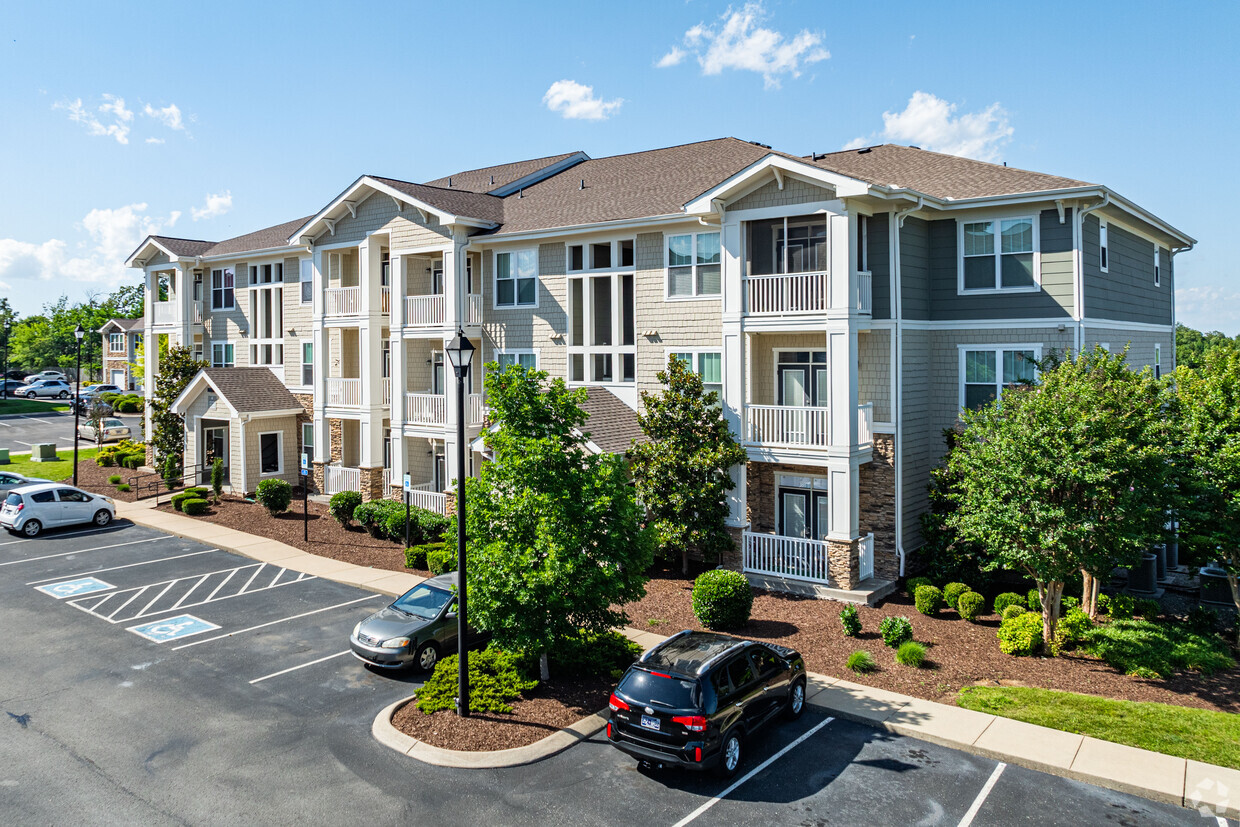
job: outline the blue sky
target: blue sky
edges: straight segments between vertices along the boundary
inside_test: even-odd
[[[9,3],[0,22],[0,193],[0,291],[24,314],[65,292],[74,299],[138,280],[121,262],[147,232],[217,240],[313,213],[363,172],[422,181],[462,169],[580,149],[600,156],[731,135],[799,154],[837,150],[855,141],[915,144],[1108,185],[1200,240],[1197,248],[1176,258],[1178,316],[1188,325],[1240,334],[1240,284],[1226,250],[1231,211],[1206,207],[1202,187],[1230,193],[1240,182],[1236,137],[1240,63],[1230,38],[1240,22],[1239,4],[1044,3],[1034,7],[976,4],[780,2],[554,3],[397,3],[281,5],[250,2],[200,4]]]

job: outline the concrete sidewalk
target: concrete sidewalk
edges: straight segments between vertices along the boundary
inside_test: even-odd
[[[1197,809],[1221,817],[1240,819],[1240,771],[1196,762],[878,689],[827,675],[808,673],[807,701],[836,715],[896,733],[1036,770],[1159,801]],[[117,515],[144,526],[205,543],[261,561],[394,596],[403,593],[424,579],[416,575],[370,568],[317,556],[278,542],[192,518],[159,511],[147,504],[117,502]],[[646,650],[667,638],[648,631],[628,628],[621,631]]]

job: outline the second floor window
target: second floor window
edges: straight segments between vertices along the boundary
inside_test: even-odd
[[[721,259],[720,236],[719,232],[667,236],[667,294],[669,298],[687,298],[703,296],[718,296],[721,292]]]
[[[308,340],[301,343],[301,382],[303,386],[313,386],[313,342]]]
[[[969,347],[961,350],[962,369],[960,399],[963,408],[978,409],[1001,395],[1004,388],[1032,382],[1037,376],[1036,361],[1040,355],[1040,348],[1034,347],[1006,348],[1002,347]]]
[[[702,378],[704,392],[715,391],[722,401],[722,356],[720,351],[710,350],[699,351],[674,352],[669,354],[669,358],[676,358],[685,362],[687,366]]]
[[[496,253],[495,260],[496,267],[495,280],[495,307],[510,307],[537,306],[537,250],[522,250],[520,251]]]
[[[537,368],[537,357],[533,350],[514,350],[512,351],[501,351],[496,354],[496,360],[501,371],[505,370],[509,365],[517,364],[524,368],[532,370]]]
[[[230,343],[212,343],[212,367],[231,367],[235,365],[234,354],[234,345]]]
[[[1035,257],[1037,250],[1037,232],[1034,217],[1013,218],[961,223],[960,239],[961,243],[961,290],[1029,289],[1036,286]]]
[[[300,261],[300,302],[303,304],[311,303],[313,298],[313,262],[309,259]]]
[[[211,304],[212,310],[232,310],[235,306],[235,287],[234,272],[232,268],[212,270]]]
[[[118,333],[111,333],[109,336],[109,351],[115,353],[120,352],[124,352],[124,334]]]

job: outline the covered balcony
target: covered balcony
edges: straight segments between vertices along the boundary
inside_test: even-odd
[[[446,413],[448,401],[446,394],[424,393],[406,393],[405,397],[403,422],[407,425],[430,426],[443,426],[447,423]],[[467,427],[478,427],[482,425],[484,417],[484,408],[482,394],[472,393],[467,396]],[[451,404],[455,404],[454,396]]]
[[[833,268],[826,215],[816,214],[746,222],[746,260],[744,264],[744,311],[747,316],[793,316],[825,313],[829,310],[853,310],[867,314],[872,312],[872,284],[869,272],[857,272],[857,289],[850,291],[847,270]]]
[[[831,564],[828,542],[799,537],[745,531],[743,535],[742,564],[744,573],[798,581],[836,588],[837,584],[831,573]],[[859,581],[863,582],[873,577],[874,537],[872,533],[861,538],[858,544]]]
[[[825,407],[770,405],[747,405],[745,419],[745,444],[754,446],[827,448],[832,444],[829,417],[829,408]],[[872,441],[873,403],[864,403],[857,406],[858,428],[858,443],[860,447],[871,447]]]

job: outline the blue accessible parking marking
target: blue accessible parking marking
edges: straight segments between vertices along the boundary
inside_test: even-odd
[[[39,591],[59,599],[74,597],[114,588],[114,586],[94,577],[85,577],[73,580],[44,585],[36,587]]]
[[[130,631],[156,643],[170,641],[221,628],[220,626],[213,624],[191,615],[186,614],[155,622],[129,627]]]

